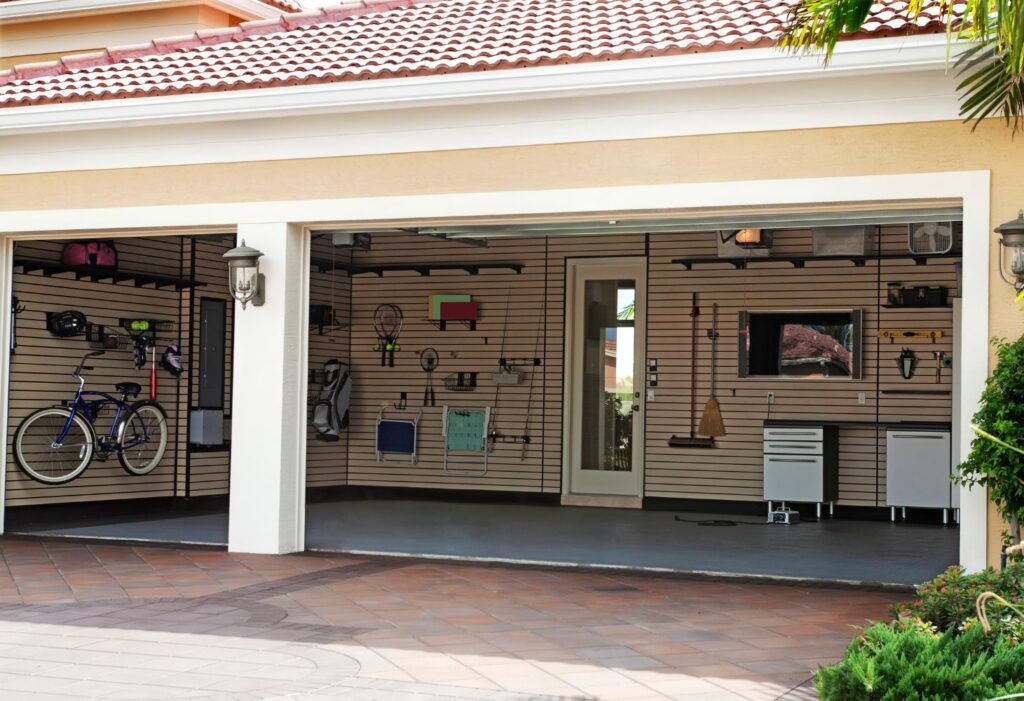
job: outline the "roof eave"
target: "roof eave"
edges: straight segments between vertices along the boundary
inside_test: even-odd
[[[794,55],[770,47],[672,56],[405,78],[339,82],[272,88],[212,91],[186,94],[0,108],[0,135],[124,126],[217,121],[230,119],[297,116],[310,114],[481,103],[667,89],[820,78],[829,75],[869,75],[946,67],[949,60],[945,34],[933,34],[840,42],[829,68],[823,69],[820,56]]]
[[[141,10],[192,5],[209,5],[246,20],[271,18],[282,14],[283,10],[258,0],[22,0],[18,2],[0,3],[0,24],[9,24],[108,13],[117,13]]]

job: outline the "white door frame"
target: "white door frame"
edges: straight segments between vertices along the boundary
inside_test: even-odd
[[[1001,301],[989,299],[991,182],[989,170],[799,178],[560,189],[276,201],[0,211],[0,272],[11,278],[10,239],[16,237],[53,238],[75,232],[103,231],[108,236],[117,231],[177,227],[233,228],[243,222],[295,222],[360,225],[370,222],[409,223],[460,217],[531,217],[658,212],[660,216],[683,216],[712,208],[792,207],[819,208],[841,196],[844,203],[883,208],[911,201],[961,200],[963,207],[963,307],[980,311],[965,316],[961,330],[963,345],[961,362],[956,363],[955,380],[961,384],[962,411],[957,420],[963,436],[971,436],[970,423],[989,372],[989,307]],[[987,560],[988,499],[986,489],[961,487],[960,563],[972,572],[985,568]],[[7,397],[9,356],[0,352],[0,397]],[[10,314],[0,313],[0,348],[9,345]],[[7,411],[0,411],[0,452],[7,454]],[[0,304],[9,304],[9,286],[4,284]],[[961,444],[961,461],[970,445],[966,440]],[[1006,289],[1006,305],[1012,304],[1011,291]]]
[[[645,413],[646,315],[646,286],[647,260],[645,256],[628,256],[566,259],[564,324],[563,389],[563,427],[562,494],[643,498],[645,445],[644,438]],[[616,269],[623,270],[626,277],[636,279],[636,312],[634,316],[634,391],[641,395],[632,402],[640,407],[633,415],[632,469],[627,480],[620,474],[608,475],[609,479],[591,479],[589,487],[579,484],[578,466],[582,418],[580,414],[576,394],[582,371],[582,357],[579,346],[584,326],[585,313],[581,310],[583,282],[589,278],[589,274],[606,273],[609,277]],[[628,491],[613,491],[614,483],[621,483]]]

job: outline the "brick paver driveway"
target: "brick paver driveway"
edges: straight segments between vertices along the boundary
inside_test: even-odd
[[[0,698],[5,699],[365,699],[690,699],[695,700],[811,698],[801,687],[817,664],[837,659],[857,624],[882,615],[899,594],[772,584],[726,582],[631,573],[606,573],[351,557],[233,555],[220,551],[0,538]]]

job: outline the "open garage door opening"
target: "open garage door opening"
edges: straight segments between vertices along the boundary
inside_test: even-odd
[[[90,238],[19,241],[14,244],[12,287],[12,320],[5,511],[7,533],[87,538],[227,545],[227,497],[229,486],[233,301],[227,287],[227,267],[221,255],[234,245],[234,235],[105,237],[100,234]]]

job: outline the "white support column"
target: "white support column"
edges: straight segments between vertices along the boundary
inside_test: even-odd
[[[307,334],[309,262],[307,235],[299,226],[283,223],[239,224],[237,237],[265,254],[259,264],[265,279],[265,304],[260,307],[235,307],[231,437],[229,550],[237,552],[286,553],[304,549]]]
[[[14,241],[7,237],[0,237],[0,310],[4,310],[0,315],[0,457],[0,509],[0,534],[6,532],[5,510],[6,502],[6,478],[8,470],[7,460],[10,454],[7,438],[9,434],[8,413],[9,384],[11,355],[10,351],[12,328],[10,311],[12,299],[13,269],[12,265]]]

